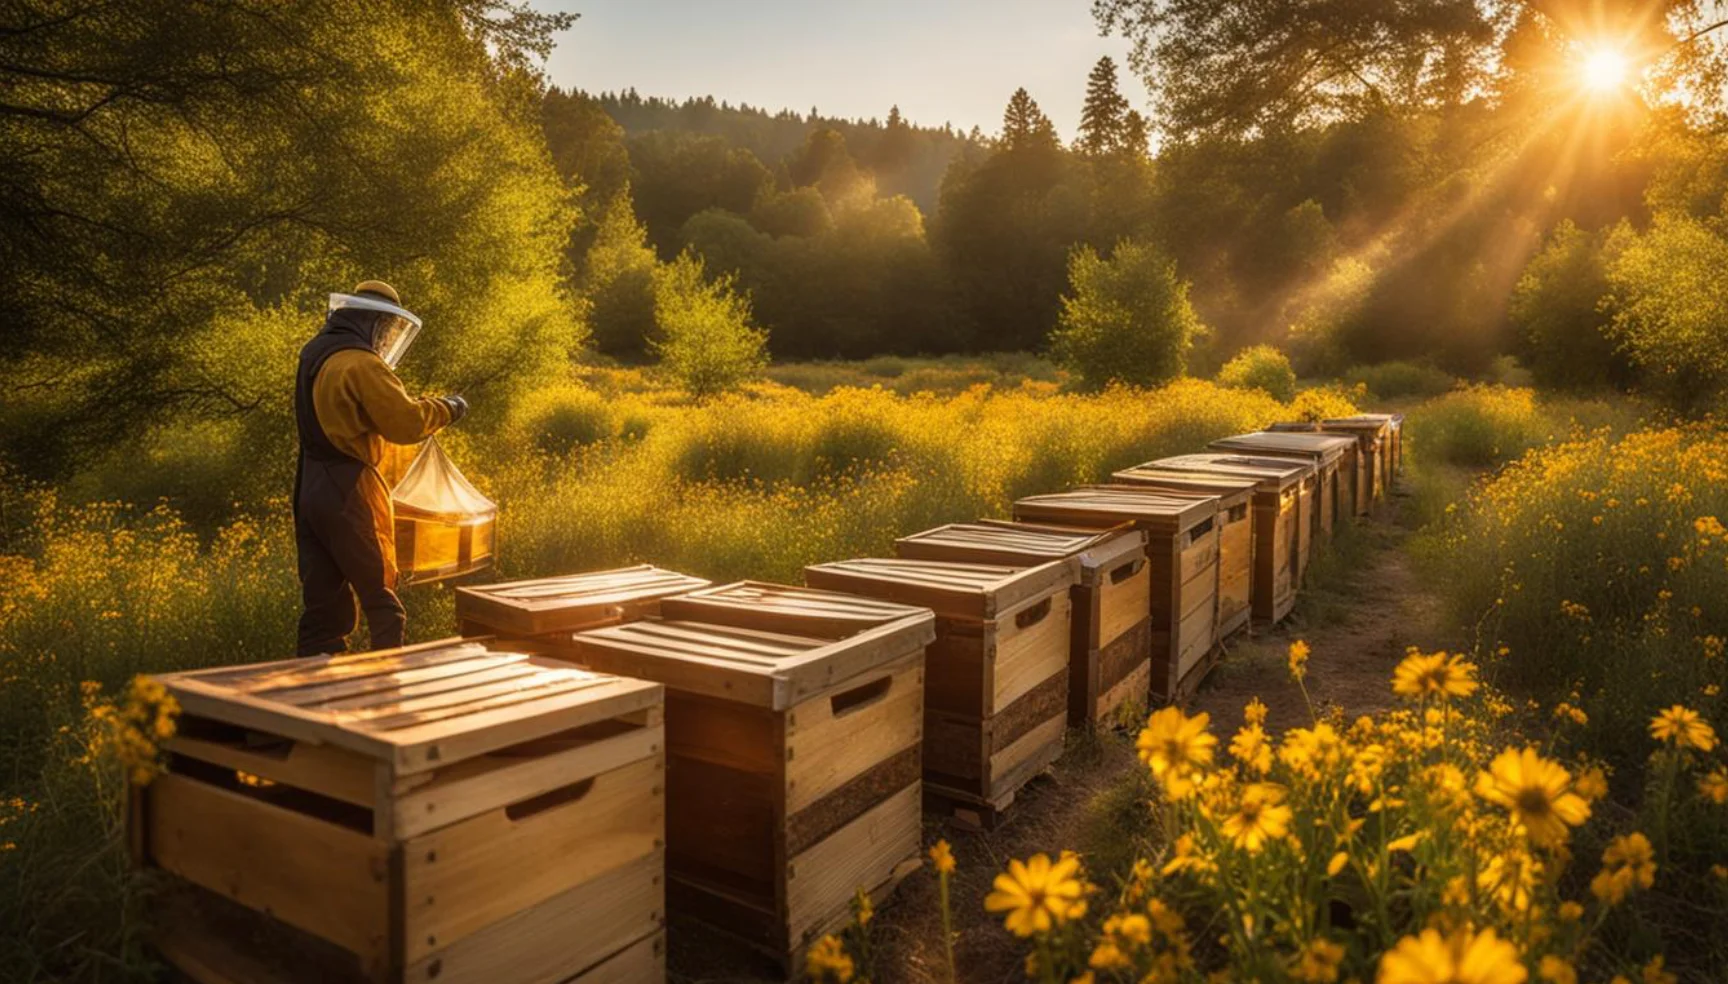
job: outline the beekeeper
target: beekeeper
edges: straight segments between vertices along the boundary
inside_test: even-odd
[[[299,451],[293,508],[303,609],[298,628],[298,655],[341,653],[363,610],[374,650],[403,645],[406,613],[395,591],[397,576],[390,492],[377,469],[386,443],[415,444],[463,417],[469,408],[461,396],[411,398],[393,370],[422,327],[420,319],[402,307],[398,292],[386,283],[370,280],[359,283],[351,294],[331,294],[325,326],[301,349],[294,392]]]

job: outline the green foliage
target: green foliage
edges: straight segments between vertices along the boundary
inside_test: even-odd
[[[634,216],[627,194],[611,201],[600,214],[593,240],[584,257],[578,284],[588,303],[588,320],[595,346],[604,353],[624,357],[642,358],[655,329],[654,313],[655,297],[654,279],[657,262],[654,252],[647,246],[645,232]]]
[[[1614,256],[1607,271],[1615,315],[1610,330],[1652,390],[1680,409],[1695,410],[1710,406],[1728,393],[1728,346],[1723,345],[1723,326],[1728,324],[1728,281],[1722,274],[1728,267],[1728,240],[1701,222],[1685,216],[1659,215],[1651,229],[1641,235],[1625,232],[1616,237]]]
[[[1573,389],[1599,388],[1625,379],[1625,365],[1608,333],[1610,318],[1603,308],[1609,290],[1602,251],[1607,233],[1588,234],[1568,220],[1557,227],[1544,250],[1531,260],[1511,295],[1510,317],[1522,336],[1535,380],[1546,387]]]
[[[1533,390],[1479,385],[1460,389],[1422,406],[1411,414],[1406,428],[1411,447],[1428,460],[1482,468],[1514,459],[1554,436],[1554,422],[1541,411]]]
[[[732,278],[725,275],[712,282],[705,280],[702,260],[685,252],[659,270],[655,278],[655,315],[658,335],[649,346],[660,361],[660,369],[690,394],[702,400],[733,389],[765,369],[767,334],[752,325],[749,301],[734,291]]]
[[[1089,76],[1086,95],[1082,110],[1076,149],[1085,154],[1096,156],[1133,149],[1127,127],[1128,101],[1120,92],[1114,60],[1105,55],[1096,63]]]
[[[1411,397],[1432,397],[1446,393],[1457,384],[1457,380],[1449,374],[1433,366],[1401,361],[1393,361],[1375,365],[1355,366],[1345,371],[1341,377],[1348,383],[1363,386],[1372,397],[1384,400],[1393,400]]]
[[[563,455],[579,448],[606,440],[619,431],[608,402],[592,390],[575,384],[544,387],[524,396],[511,407],[507,426],[514,433],[519,444],[532,446],[545,453]]]
[[[1076,373],[1084,384],[1098,388],[1113,382],[1150,387],[1179,377],[1184,372],[1188,350],[1204,329],[1187,300],[1188,286],[1177,277],[1174,265],[1156,246],[1124,240],[1107,259],[1085,245],[1075,250],[1069,261],[1069,292],[1063,297],[1059,328],[1050,339],[1056,359]]]
[[[1257,345],[1241,351],[1224,366],[1218,375],[1218,382],[1227,387],[1241,389],[1258,389],[1283,402],[1288,402],[1295,398],[1296,375],[1287,356],[1275,346]]]

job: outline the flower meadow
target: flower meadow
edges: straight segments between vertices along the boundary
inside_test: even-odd
[[[1648,720],[1642,750],[1673,782],[1635,815],[1609,803],[1605,765],[1552,738],[1525,737],[1510,700],[1482,682],[1479,666],[1461,655],[1410,650],[1389,681],[1399,707],[1357,720],[1312,711],[1310,723],[1276,735],[1265,730],[1267,707],[1253,700],[1234,735],[1214,734],[1208,716],[1170,707],[1151,713],[1135,744],[1140,761],[1156,782],[1150,810],[1161,841],[1124,871],[1092,872],[1085,857],[1067,851],[1009,860],[983,904],[1025,948],[1025,978],[1046,984],[1261,982],[1416,984],[1576,984],[1580,981],[1654,984],[1721,979],[1723,954],[1688,933],[1728,921],[1728,852],[1697,881],[1679,868],[1670,845],[1671,821],[1687,805],[1709,810],[1718,829],[1728,829],[1728,775],[1718,734],[1692,708],[1663,708]],[[856,925],[812,951],[807,969],[813,981],[869,980],[869,967],[851,948],[868,927]],[[958,862],[944,841],[931,852],[947,925],[947,883]],[[1681,891],[1698,925],[1657,921]],[[1300,641],[1291,648],[1290,672],[1301,683],[1308,652]],[[1685,957],[1663,951],[1665,941],[1687,945]]]

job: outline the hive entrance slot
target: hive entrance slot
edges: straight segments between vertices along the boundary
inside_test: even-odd
[[[1193,544],[1211,532],[1215,526],[1215,518],[1208,518],[1191,529],[1188,534],[1188,543]]]
[[[580,800],[592,790],[595,780],[591,777],[572,784],[513,804],[505,808],[506,817],[513,822],[518,822],[555,808]]]
[[[171,754],[169,761],[169,772],[261,802],[366,834],[372,834],[374,814],[372,810],[288,784],[253,778],[251,782],[244,781],[237,770],[180,754]]]
[[[892,676],[884,677],[836,695],[831,698],[831,715],[837,718],[859,710],[884,698],[892,685]]]
[[[1109,573],[1110,584],[1119,584],[1137,574],[1140,568],[1145,563],[1144,559],[1135,559],[1118,566]]]
[[[1050,614],[1052,603],[1051,598],[1045,598],[1035,605],[1022,611],[1016,615],[1015,621],[1018,628],[1025,629],[1037,624]]]

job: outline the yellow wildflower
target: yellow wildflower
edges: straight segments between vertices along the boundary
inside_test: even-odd
[[[1307,643],[1301,639],[1290,644],[1288,649],[1287,662],[1290,674],[1296,681],[1302,681],[1306,674],[1306,667],[1311,651]]]
[[[1520,959],[1516,945],[1499,939],[1493,928],[1476,935],[1466,929],[1447,937],[1432,929],[1424,929],[1419,936],[1406,936],[1383,957],[1377,978],[1378,984],[1523,984],[1529,975]]]
[[[808,950],[806,957],[806,974],[818,984],[831,981],[841,984],[847,984],[852,980],[855,970],[852,959],[845,952],[841,940],[830,934],[822,937]]]
[[[1226,817],[1222,825],[1222,833],[1237,847],[1252,853],[1258,853],[1267,841],[1282,838],[1287,834],[1292,812],[1289,807],[1282,805],[1284,791],[1278,786],[1265,783],[1255,783],[1246,787],[1234,813]]]
[[[1633,833],[1613,839],[1602,855],[1603,868],[1591,881],[1591,891],[1599,900],[1609,905],[1619,904],[1633,888],[1647,889],[1653,886],[1656,869],[1652,845],[1642,833]]]
[[[1229,748],[1230,754],[1245,767],[1256,774],[1263,774],[1270,770],[1272,763],[1272,750],[1266,734],[1260,725],[1254,724],[1243,728],[1232,738]]]
[[[1506,749],[1493,760],[1488,771],[1479,774],[1475,791],[1479,797],[1507,809],[1513,818],[1536,843],[1552,847],[1563,843],[1569,835],[1568,827],[1581,825],[1590,815],[1589,804],[1571,789],[1571,776],[1562,766],[1544,758],[1532,747],[1522,750]]]
[[[1542,957],[1538,967],[1538,976],[1551,984],[1577,984],[1577,974],[1572,964],[1564,959],[1550,954]]]
[[[1326,869],[1328,876],[1335,877],[1342,871],[1349,861],[1349,854],[1343,850],[1335,853],[1329,861]]]
[[[1264,726],[1269,708],[1257,697],[1253,697],[1244,708],[1244,717],[1246,725],[1257,726]]]
[[[1316,938],[1303,947],[1299,953],[1292,973],[1295,978],[1307,984],[1334,984],[1338,979],[1338,968],[1345,955],[1345,950],[1342,945],[1323,938]]]
[[[1407,656],[1394,670],[1393,689],[1397,695],[1415,698],[1433,697],[1444,700],[1453,697],[1468,697],[1480,687],[1475,678],[1476,666],[1459,656],[1440,652],[1429,654],[1414,652]]]
[[[1602,798],[1607,795],[1609,788],[1604,770],[1598,766],[1592,766],[1581,771],[1573,783],[1573,790],[1587,800],[1593,802]]]
[[[1698,786],[1701,796],[1718,805],[1728,804],[1728,767],[1719,766],[1699,779]]]
[[[1206,731],[1210,716],[1204,712],[1190,718],[1178,707],[1166,707],[1151,715],[1145,728],[1139,734],[1136,745],[1140,760],[1148,765],[1171,799],[1184,799],[1194,791],[1196,780],[1212,762],[1217,739]]]
[[[943,875],[950,875],[956,870],[956,863],[949,844],[943,839],[937,842],[928,852],[936,871]]]
[[[1693,748],[1707,753],[1715,746],[1717,739],[1713,729],[1697,712],[1678,704],[1658,713],[1650,722],[1650,733],[1655,739],[1673,744],[1677,748]]]
[[[1008,871],[997,875],[984,904],[986,911],[1005,914],[1005,926],[1011,933],[1024,937],[1048,931],[1066,921],[1080,902],[1083,887],[1078,877],[1079,859],[1075,855],[1064,856],[1053,864],[1046,854],[1039,853],[1024,863],[1011,859]]]
[[[1658,955],[1642,968],[1641,974],[1644,984],[1677,984],[1678,979],[1675,975],[1664,970],[1664,956]]]

